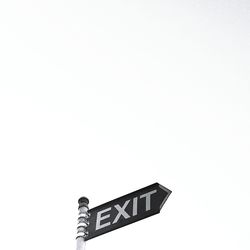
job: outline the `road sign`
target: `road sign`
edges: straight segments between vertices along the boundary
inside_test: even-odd
[[[101,235],[122,227],[146,218],[159,213],[162,207],[171,193],[171,191],[158,183],[155,183],[151,185],[126,195],[108,202],[89,210],[90,215],[89,222],[88,231],[88,235],[85,239],[86,241]]]

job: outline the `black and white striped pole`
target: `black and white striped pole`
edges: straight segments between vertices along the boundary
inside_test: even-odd
[[[88,228],[89,222],[89,207],[88,209],[89,200],[85,197],[81,197],[78,201],[79,205],[78,210],[79,211],[78,216],[77,232],[76,241],[76,250],[85,250],[85,246],[86,242],[85,240],[88,235],[87,226]]]

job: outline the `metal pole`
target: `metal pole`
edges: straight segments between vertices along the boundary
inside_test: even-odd
[[[76,243],[76,250],[85,250],[85,246],[86,244],[85,239],[88,234],[87,227],[89,224],[88,217],[89,219],[89,212],[88,214],[89,207],[88,209],[89,200],[85,197],[81,197],[78,201],[79,205],[78,210],[79,211],[78,216],[77,232]]]

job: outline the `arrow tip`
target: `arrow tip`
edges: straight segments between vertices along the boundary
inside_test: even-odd
[[[161,210],[166,201],[172,192],[171,190],[170,190],[158,183],[160,189],[162,189],[165,193],[165,197],[160,206],[160,210]]]

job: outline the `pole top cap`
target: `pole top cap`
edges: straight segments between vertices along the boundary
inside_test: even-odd
[[[88,207],[89,202],[88,198],[84,197],[82,197],[78,200],[79,208],[85,206],[83,207]]]

